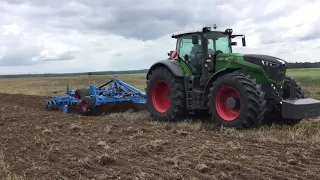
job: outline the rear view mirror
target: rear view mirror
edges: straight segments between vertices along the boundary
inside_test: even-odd
[[[245,46],[246,46],[246,44],[245,35],[231,35],[231,38],[234,38],[240,36],[242,37],[242,45]]]
[[[245,36],[242,36],[242,45],[245,46],[246,46],[246,43]]]
[[[194,44],[198,44],[198,35],[192,35],[192,43]]]

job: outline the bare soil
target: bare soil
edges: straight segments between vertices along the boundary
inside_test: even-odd
[[[11,178],[22,179],[120,179],[172,179],[305,179],[320,179],[320,158],[319,143],[305,142],[290,142],[286,143],[269,140],[261,141],[253,139],[239,138],[220,133],[202,123],[162,123],[152,122],[144,110],[137,112],[112,113],[107,115],[97,116],[82,116],[72,113],[66,114],[59,111],[47,111],[44,107],[44,100],[49,97],[21,95],[0,94],[0,179],[7,179]]]

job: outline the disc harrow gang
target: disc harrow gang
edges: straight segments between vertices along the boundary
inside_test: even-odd
[[[105,104],[112,103],[131,102],[135,104],[146,104],[146,93],[116,78],[112,78],[110,81],[100,86],[90,85],[88,89],[82,89],[83,91],[81,95],[78,94],[81,89],[75,90],[70,90],[68,84],[66,90],[53,91],[54,94],[61,92],[65,92],[66,96],[55,96],[52,98],[45,101],[46,107],[47,109],[56,110],[62,110],[67,113],[69,111],[69,107],[74,106],[80,107],[81,111],[85,111],[89,112],[97,107]],[[104,87],[109,86],[110,87]]]

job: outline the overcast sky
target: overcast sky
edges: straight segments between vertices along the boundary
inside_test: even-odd
[[[211,26],[216,22],[218,29],[233,28],[235,33],[242,33],[246,35],[247,41],[247,47],[237,47],[234,52],[247,53],[257,53],[277,56],[291,62],[310,61],[308,62],[319,61],[320,39],[320,0],[266,0],[262,1],[252,0],[147,0],[32,0],[0,0],[0,51],[0,74],[81,72],[86,71],[125,70],[149,68],[154,62],[167,58],[167,53],[174,49],[175,41],[170,37],[173,32],[191,28],[200,28],[204,26]]]

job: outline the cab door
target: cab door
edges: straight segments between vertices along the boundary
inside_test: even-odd
[[[200,35],[198,35],[199,37],[199,44],[195,44],[195,46],[192,42],[192,35],[190,34],[186,34],[188,35],[184,35],[178,38],[177,45],[176,49],[179,54],[180,58],[186,62],[191,69],[194,74],[201,74],[202,72],[202,66],[201,62],[202,56],[202,48],[201,44]]]

